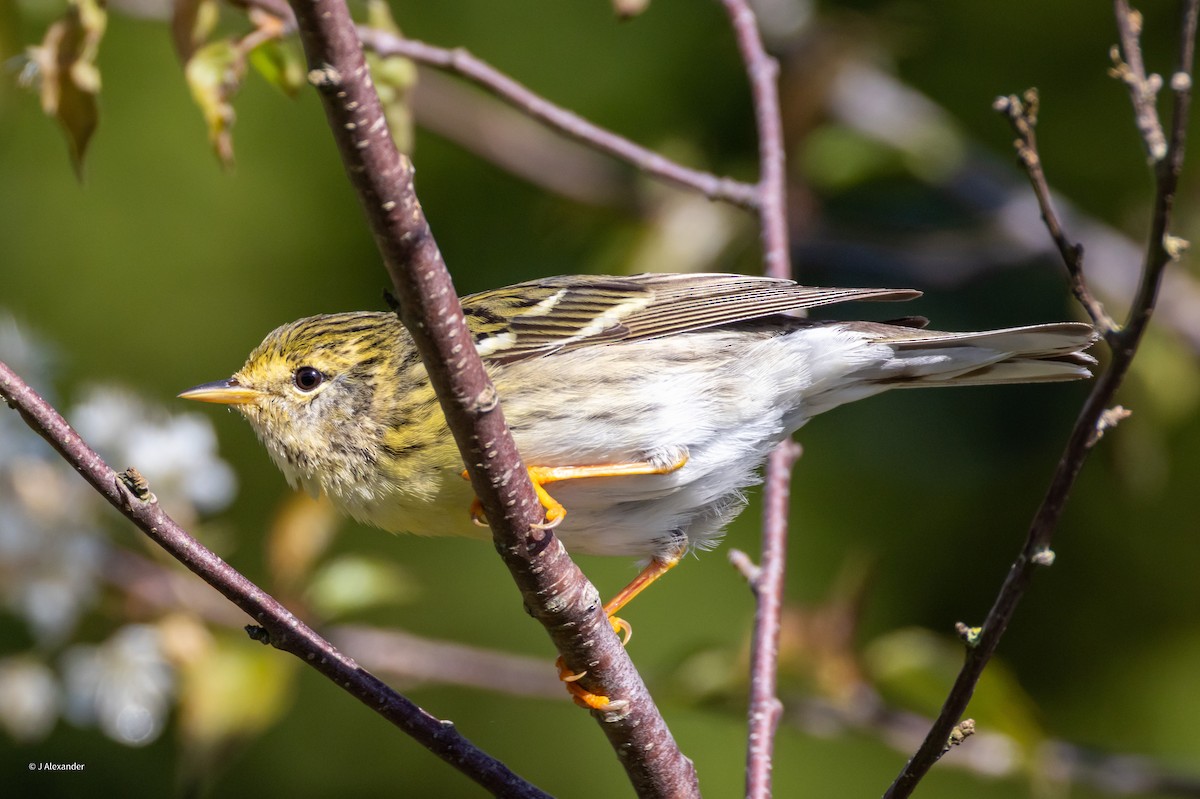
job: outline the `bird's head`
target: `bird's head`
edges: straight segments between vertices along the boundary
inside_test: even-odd
[[[314,494],[320,488],[333,495],[374,469],[388,425],[393,422],[387,409],[393,407],[401,363],[413,345],[396,316],[388,313],[347,313],[309,317],[277,328],[250,354],[244,366],[230,378],[196,386],[178,395],[185,399],[229,405],[244,414],[278,466],[293,485],[299,483]]]

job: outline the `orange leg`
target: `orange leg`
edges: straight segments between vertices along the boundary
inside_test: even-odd
[[[560,523],[567,513],[565,507],[551,496],[544,486],[549,483],[574,479],[669,474],[683,467],[689,458],[684,453],[677,461],[666,464],[658,464],[646,461],[587,466],[527,467],[528,473],[545,513],[542,527],[551,528]],[[679,562],[682,551],[666,557],[656,557],[632,581],[603,607],[615,632],[623,635],[622,643],[627,644],[632,635],[632,628],[628,623],[615,615],[636,596]],[[570,671],[560,656],[556,663],[560,678],[578,706],[593,709],[602,709],[610,705],[609,697],[589,692],[577,683],[587,672],[574,673]],[[481,505],[477,498],[469,509],[476,524],[487,525]],[[462,476],[467,479],[468,475],[464,469]]]
[[[635,597],[680,562],[681,552],[665,557],[656,557],[620,592],[604,605],[604,609],[615,632],[624,635],[622,642],[626,646],[632,636],[632,628],[627,622],[615,615]],[[589,692],[577,683],[587,672],[572,673],[560,657],[556,663],[560,678],[578,706],[593,709],[603,709],[610,704],[609,697]]]
[[[544,485],[565,480],[589,478],[669,474],[683,467],[689,457],[685,454],[673,463],[659,464],[647,461],[585,466],[526,467],[539,500],[545,510],[543,527],[550,528],[557,526],[566,515],[566,509],[545,490]],[[477,498],[470,508],[472,519],[478,524],[487,524]],[[462,476],[467,479],[467,473],[464,469]]]

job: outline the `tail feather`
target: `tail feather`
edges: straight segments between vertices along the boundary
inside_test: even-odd
[[[968,386],[1013,383],[1049,382],[1082,379],[1092,376],[1089,368],[1097,361],[1084,351],[1096,341],[1097,335],[1090,325],[1074,322],[1063,322],[966,333],[930,331],[868,323],[859,329],[870,336],[872,343],[888,344],[896,356],[883,366],[881,378],[895,387],[919,387],[943,384]]]

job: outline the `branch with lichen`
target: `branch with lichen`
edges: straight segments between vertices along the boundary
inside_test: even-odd
[[[393,146],[378,96],[370,81],[360,42],[346,6],[341,0],[291,0],[310,69],[310,82],[317,88],[349,178],[358,195],[400,302],[399,314],[415,340],[494,536],[493,541],[519,588],[526,607],[545,627],[569,670],[586,673],[581,682],[588,691],[610,697],[611,705],[595,713],[640,796],[698,795],[694,767],[679,750],[602,609],[597,592],[578,569],[551,530],[542,527],[542,510],[507,427],[498,397],[473,346],[456,293],[414,190],[412,163]]]
[[[1186,0],[1182,8],[1178,62],[1170,84],[1174,99],[1166,148],[1158,147],[1161,125],[1151,89],[1161,84],[1145,77],[1139,41],[1141,18],[1124,0],[1115,0],[1115,11],[1122,44],[1116,60],[1127,67],[1117,76],[1130,83],[1136,121],[1154,170],[1155,192],[1150,233],[1140,273],[1139,287],[1123,325],[1114,326],[1097,303],[1089,303],[1083,272],[1083,249],[1069,241],[1053,212],[1033,133],[1034,116],[1013,97],[997,104],[999,109],[1011,118],[1018,131],[1017,151],[1042,205],[1048,229],[1061,250],[1074,289],[1101,329],[1112,355],[1108,368],[1098,377],[1078,417],[1043,500],[1030,525],[1024,543],[981,627],[959,627],[968,649],[965,662],[926,738],[885,794],[886,799],[906,798],[942,754],[971,697],[983,670],[992,657],[1038,567],[1053,564],[1052,539],[1071,490],[1090,451],[1105,431],[1129,412],[1109,407],[1131,364],[1153,312],[1165,267],[1180,257],[1185,244],[1170,233],[1173,206],[1183,162],[1192,79],[1199,0]]]
[[[132,469],[118,474],[80,437],[64,418],[5,364],[0,361],[0,394],[34,431],[41,435],[97,492],[168,553],[251,617],[254,624],[246,629],[252,636],[300,659],[486,789],[498,795],[517,797],[546,797],[544,793],[475,746],[453,728],[399,694],[333,647],[273,598],[192,537],[161,508],[145,481]]]

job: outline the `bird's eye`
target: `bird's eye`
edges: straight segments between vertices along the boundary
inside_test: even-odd
[[[293,382],[297,389],[303,392],[311,392],[321,385],[324,379],[324,375],[316,368],[309,366],[302,366],[297,368],[293,376]]]

